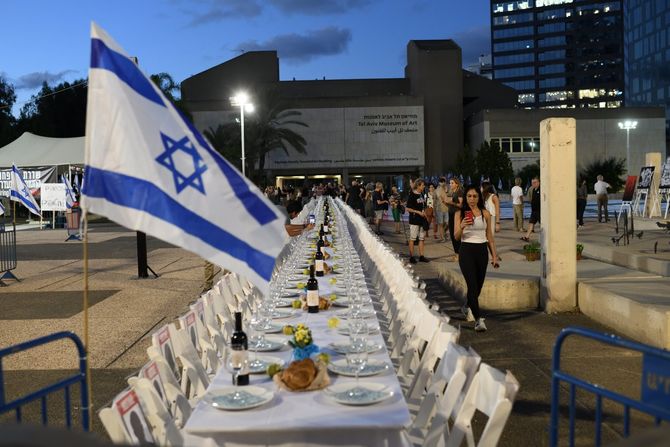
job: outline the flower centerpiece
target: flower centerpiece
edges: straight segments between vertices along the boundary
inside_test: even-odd
[[[293,332],[293,336],[289,343],[293,348],[293,360],[302,360],[310,357],[319,352],[319,347],[314,344],[311,331],[306,325],[299,323],[295,328]]]

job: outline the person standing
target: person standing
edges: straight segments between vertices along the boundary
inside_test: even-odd
[[[461,210],[457,211],[455,218],[456,224],[454,235],[461,243],[459,254],[459,265],[467,286],[467,301],[462,310],[468,321],[475,321],[474,331],[481,332],[488,330],[479,308],[479,298],[485,279],[488,262],[488,252],[490,251],[493,259],[491,263],[497,269],[499,265],[495,243],[493,236],[491,215],[485,208],[482,195],[477,187],[470,185],[465,189],[465,202]]]
[[[352,185],[348,192],[345,200],[347,204],[353,208],[357,213],[362,214],[363,206],[363,188],[359,185],[357,180],[352,180]]]
[[[430,262],[424,255],[426,227],[427,222],[425,213],[426,203],[426,197],[424,193],[425,185],[423,179],[416,179],[414,183],[414,188],[409,194],[407,202],[406,209],[409,214],[410,234],[409,247],[410,263],[416,263],[414,256],[414,247],[415,241],[418,237],[419,261],[424,262]]]
[[[435,223],[435,211],[434,207],[435,201],[435,187],[432,183],[428,183],[428,191],[426,196],[427,202],[426,204],[427,206],[425,211],[429,226],[428,235],[430,239],[430,228],[433,228],[433,237],[437,240],[437,229]]]
[[[587,203],[588,192],[586,179],[582,178],[577,188],[577,209],[578,227],[583,227],[584,225],[583,217]]]
[[[446,239],[446,234],[449,216],[449,210],[446,204],[448,193],[445,177],[440,177],[439,180],[434,202],[435,216],[437,224],[437,228],[439,235],[439,242],[444,242]]]
[[[372,199],[374,207],[376,230],[376,235],[382,235],[381,228],[381,224],[383,220],[383,215],[388,209],[389,202],[387,198],[386,193],[383,188],[383,185],[380,181],[375,184],[375,189],[372,195]]]
[[[521,237],[521,240],[528,242],[530,241],[530,235],[534,232],[535,224],[540,223],[540,205],[541,201],[540,188],[540,179],[536,177],[532,179],[531,188],[529,192],[531,204],[531,214],[529,220],[528,230],[526,235]]]
[[[401,224],[401,210],[404,212],[402,208],[400,195],[396,186],[392,186],[391,190],[391,194],[389,197],[389,202],[391,206],[393,220],[394,222],[394,232],[399,235],[401,232],[400,228]]]
[[[598,222],[602,222],[603,218],[603,211],[604,215],[605,222],[609,222],[608,207],[608,199],[607,190],[611,187],[608,183],[604,181],[602,175],[597,175],[597,181],[594,186],[594,191],[595,189],[598,211]]]
[[[449,228],[453,249],[455,253],[454,256],[449,260],[452,262],[457,262],[459,254],[460,241],[454,237],[455,221],[455,213],[460,210],[463,204],[462,189],[459,179],[453,176],[449,181],[450,189],[447,197],[446,204],[448,206]]]
[[[520,232],[524,232],[523,225],[523,206],[524,208],[523,199],[523,190],[521,187],[522,179],[518,176],[515,180],[515,186],[511,190],[511,194],[513,207],[514,225],[516,231]]]
[[[494,227],[496,233],[500,231],[501,227],[500,214],[500,203],[498,198],[495,192],[493,185],[488,182],[483,182],[481,185],[481,191],[483,198],[485,207],[491,216],[492,224],[495,222]]]

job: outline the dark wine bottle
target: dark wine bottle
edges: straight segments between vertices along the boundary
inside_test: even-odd
[[[248,341],[247,336],[242,329],[242,316],[241,312],[235,312],[235,327],[230,340],[231,350],[231,363],[233,368],[241,368],[237,376],[234,372],[233,379],[233,385],[249,385],[248,352]]]
[[[327,235],[330,233],[330,226],[329,219],[330,221],[328,214],[326,214],[324,218],[324,223],[323,227],[324,231],[324,234]]]
[[[315,273],[317,277],[321,277],[324,276],[324,257],[322,252],[318,247],[315,256]]]
[[[317,247],[317,251],[321,252],[323,255],[323,248],[325,245],[324,239],[323,235],[320,235],[316,245]]]
[[[318,282],[315,277],[315,266],[311,264],[310,269],[310,277],[307,282],[307,295],[306,297],[308,309],[308,313],[319,313],[319,301]]]
[[[319,236],[322,238],[323,237],[325,233],[324,228],[324,224],[321,224],[320,227]]]

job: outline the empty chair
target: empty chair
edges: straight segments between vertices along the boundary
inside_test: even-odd
[[[190,416],[192,409],[188,400],[182,391],[179,384],[167,365],[163,362],[162,358],[157,352],[156,347],[148,347],[149,356],[153,357],[140,371],[138,377],[149,380],[154,387],[159,398],[163,400],[167,409],[173,417],[176,425],[181,428],[186,422]],[[132,385],[131,381],[134,378],[129,378],[129,384]]]
[[[451,431],[446,437],[445,447],[458,447],[466,437],[468,447],[481,446],[496,446],[504,428],[512,408],[517,393],[519,389],[519,383],[509,371],[504,373],[486,364],[482,363],[469,388]],[[488,416],[488,420],[478,441],[475,441],[471,426],[471,422],[476,410]]]
[[[180,446],[185,443],[173,417],[158,394],[152,383],[147,378],[135,378],[128,379],[139,400],[143,407],[147,409],[145,416],[152,431],[153,437],[157,445],[172,446]]]
[[[448,423],[459,410],[482,358],[471,348],[466,349],[454,342],[450,342],[432,378],[427,391],[421,402],[410,432],[413,441],[417,444],[429,447],[436,446],[444,437],[444,433],[448,428]]]
[[[156,443],[153,433],[152,428],[149,423],[146,416],[147,409],[143,407],[134,389],[128,388],[116,396],[112,402],[111,407],[100,410],[99,416],[106,430],[112,441],[116,444],[126,444],[135,445]]]
[[[193,346],[200,355],[200,360],[208,373],[213,374],[217,371],[220,365],[218,354],[219,349],[214,345],[213,341],[204,325],[194,310],[191,310],[179,318],[180,329],[186,331],[187,335]]]

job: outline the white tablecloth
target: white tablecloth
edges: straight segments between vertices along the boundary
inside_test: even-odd
[[[186,445],[224,445],[228,446],[287,445],[378,446],[403,446],[407,444],[402,430],[411,423],[410,415],[386,349],[381,350],[370,355],[371,359],[383,360],[389,364],[389,370],[383,374],[359,379],[384,384],[394,391],[394,397],[379,404],[360,407],[341,405],[327,397],[322,391],[308,392],[297,392],[279,391],[267,375],[251,375],[251,384],[275,390],[274,399],[268,404],[247,411],[235,412],[218,410],[201,401],[196,407],[185,427]],[[330,342],[347,343],[347,337],[328,327],[327,320],[336,314],[342,307],[333,307],[327,311],[311,314],[304,312],[296,318],[275,321],[285,324],[305,323],[311,328],[315,343],[334,360],[345,357],[327,348]],[[231,384],[231,374],[222,368],[212,382],[209,389],[214,389]],[[291,356],[291,350],[288,346],[281,351],[257,354],[280,357],[288,363]],[[321,296],[333,289],[328,282],[332,275],[318,278]],[[331,383],[352,382],[356,379],[330,374]],[[370,342],[385,345],[379,331],[369,336]],[[335,275],[340,287],[344,275]],[[378,321],[370,319],[371,325],[378,326]],[[346,325],[346,320],[340,319],[340,325]]]

